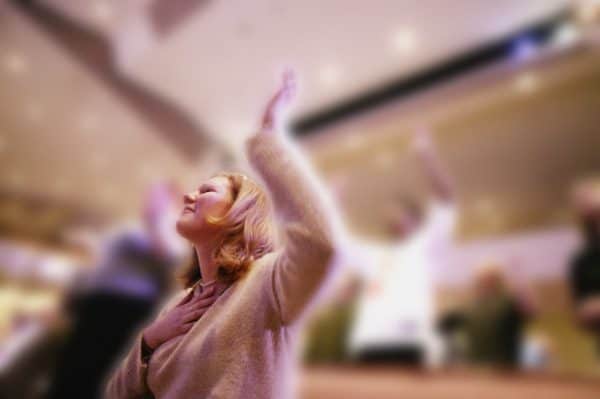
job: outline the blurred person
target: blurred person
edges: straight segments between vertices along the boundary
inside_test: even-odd
[[[178,203],[179,191],[173,184],[164,182],[153,185],[148,191],[144,199],[141,225],[120,230],[113,234],[97,252],[99,257],[97,266],[89,272],[77,277],[68,291],[65,306],[69,325],[65,345],[60,355],[48,395],[49,398],[92,398],[99,397],[108,372],[142,323],[152,315],[171,289],[173,268],[181,263],[185,245],[176,234],[175,223],[180,207]]]
[[[519,368],[521,349],[526,322],[537,313],[537,304],[529,288],[517,284],[509,285],[501,268],[495,263],[486,263],[476,271],[473,283],[473,297],[470,304],[461,311],[450,312],[444,316],[441,323],[448,335],[462,332],[465,342],[466,358],[472,365],[497,367],[509,369]]]
[[[56,357],[60,342],[60,338],[56,331],[47,327],[50,323],[48,319],[51,314],[46,311],[38,313],[27,313],[18,310],[11,321],[9,333],[0,346],[0,398],[20,398],[25,399],[42,397],[47,390],[49,372]]]
[[[427,177],[433,193],[433,199],[426,209],[415,201],[403,198],[391,216],[391,226],[396,242],[390,246],[358,243],[363,251],[362,258],[370,258],[371,270],[367,270],[365,287],[359,301],[351,338],[351,350],[359,360],[370,362],[397,362],[413,365],[433,365],[440,360],[441,343],[435,330],[434,315],[434,289],[433,274],[440,272],[451,245],[456,218],[454,187],[446,168],[441,163],[430,134],[425,128],[416,130],[413,140],[413,150]]]
[[[267,192],[256,182],[243,174],[229,173],[218,174],[184,197],[185,208],[177,223],[179,233],[193,244],[197,259],[184,275],[185,289],[176,295],[153,322],[144,329],[131,350],[108,382],[105,396],[112,399],[142,397],[149,394],[157,398],[277,398],[288,397],[293,387],[293,363],[298,331],[306,309],[334,271],[335,223],[320,194],[318,184],[287,144],[282,130],[283,116],[295,91],[294,77],[286,72],[281,87],[270,101],[263,116],[261,130],[248,140],[247,151],[250,162],[263,179],[271,197],[276,215],[270,210]],[[277,241],[271,220],[277,215],[282,241]]]
[[[582,326],[600,339],[600,198],[599,191],[594,190],[590,183],[582,183],[574,188],[573,198],[575,206],[580,222],[582,237],[582,245],[572,259],[569,277],[575,310],[575,317]]]

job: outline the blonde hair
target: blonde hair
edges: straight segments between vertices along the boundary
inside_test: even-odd
[[[274,250],[275,245],[269,200],[261,186],[246,176],[238,173],[223,172],[216,176],[229,179],[232,197],[232,205],[224,216],[216,218],[208,218],[206,222],[220,227],[222,238],[213,255],[215,261],[218,266],[217,277],[220,282],[231,283],[236,281],[248,271],[253,261]],[[194,253],[191,263],[183,271],[180,278],[185,287],[190,287],[201,278],[197,257]]]

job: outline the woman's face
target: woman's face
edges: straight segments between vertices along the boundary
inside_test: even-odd
[[[184,208],[177,222],[177,231],[184,237],[191,241],[197,240],[201,240],[214,234],[216,226],[207,222],[208,219],[222,217],[230,208],[233,202],[230,179],[222,176],[218,176],[210,179],[199,186],[197,190],[184,195],[183,201]]]

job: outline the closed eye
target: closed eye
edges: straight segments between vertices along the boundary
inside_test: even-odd
[[[217,192],[217,191],[213,186],[209,185],[204,185],[200,187],[199,192],[201,194],[202,194],[210,192]]]

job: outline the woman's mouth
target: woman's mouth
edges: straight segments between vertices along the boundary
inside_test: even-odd
[[[185,206],[183,210],[184,215],[186,213],[195,213],[195,207],[191,206]]]

